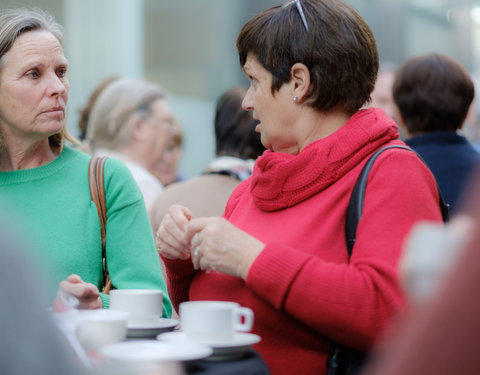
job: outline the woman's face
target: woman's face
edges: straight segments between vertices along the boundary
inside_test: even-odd
[[[162,183],[162,184],[166,186],[176,181],[178,177],[178,166],[182,151],[181,145],[177,143],[174,143],[175,132],[172,132],[169,136],[166,148],[164,152],[162,161],[159,167],[158,177]]]
[[[0,73],[0,130],[6,141],[10,139],[33,141],[42,140],[61,131],[64,125],[66,109],[69,91],[69,85],[66,75],[68,63],[64,55],[61,43],[48,31],[32,31],[20,35],[5,56],[5,64]]]
[[[280,89],[273,94],[271,90],[272,80],[272,74],[265,69],[257,60],[255,57],[249,54],[243,69],[245,74],[249,80],[250,86],[242,103],[242,107],[248,111],[253,111],[253,118],[261,122],[256,127],[256,131],[261,134],[261,142],[265,147],[277,152],[298,153],[298,136],[294,126],[294,120],[291,109],[292,103],[292,95],[288,83],[283,85]]]
[[[173,122],[173,116],[165,99],[159,99],[151,104],[150,108],[151,114],[146,121],[148,125],[144,128],[146,132],[145,135],[146,140],[144,144],[145,151],[148,151],[148,161],[146,161],[148,165],[148,170],[153,172],[157,170],[158,166],[162,161],[164,152],[165,151],[168,139],[169,130]]]

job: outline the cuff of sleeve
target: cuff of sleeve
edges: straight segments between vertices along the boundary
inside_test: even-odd
[[[106,295],[102,293],[100,293],[100,297],[102,301],[103,307],[104,309],[108,309],[110,305],[109,306],[110,300],[110,296]]]

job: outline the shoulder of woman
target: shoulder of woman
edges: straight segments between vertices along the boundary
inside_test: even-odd
[[[122,162],[114,158],[109,158],[105,161],[104,170],[104,178],[105,188],[108,195],[118,197],[123,196],[128,202],[132,203],[135,201],[143,200],[142,194],[133,176],[127,166]]]
[[[435,178],[428,166],[416,152],[409,150],[394,148],[382,152],[375,161],[369,175],[369,179],[379,178],[383,178],[390,184],[400,184],[403,186],[407,183],[416,186],[419,184],[426,184],[433,188],[436,186]]]
[[[123,179],[130,180],[128,179],[134,180],[132,175],[130,171],[126,165],[121,161],[112,157],[108,157],[105,162],[104,169],[104,175],[107,180],[107,178]]]
[[[248,179],[241,182],[234,190],[230,196],[227,203],[225,210],[224,217],[228,218],[232,211],[237,205],[239,201],[244,194],[249,191],[250,182],[250,178],[248,178]]]

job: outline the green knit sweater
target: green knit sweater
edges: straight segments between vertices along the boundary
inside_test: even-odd
[[[12,207],[15,220],[21,220],[23,230],[28,240],[34,244],[35,253],[34,258],[55,285],[73,273],[78,274],[84,280],[100,287],[103,280],[101,250],[100,224],[96,207],[91,199],[88,180],[88,164],[91,156],[68,147],[64,147],[62,153],[53,161],[41,167],[0,173],[0,198]],[[163,317],[171,317],[172,306],[168,296],[146,211],[141,193],[129,171],[121,162],[111,158],[106,161],[104,172],[107,207],[106,248],[108,269],[114,286],[120,289],[130,288],[162,289],[164,297]],[[104,306],[109,307],[109,297],[101,294]]]

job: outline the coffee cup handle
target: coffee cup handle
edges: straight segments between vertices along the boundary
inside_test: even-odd
[[[237,311],[237,316],[238,318],[235,329],[237,331],[249,331],[252,329],[253,323],[253,312],[250,308],[246,307],[239,307]]]

